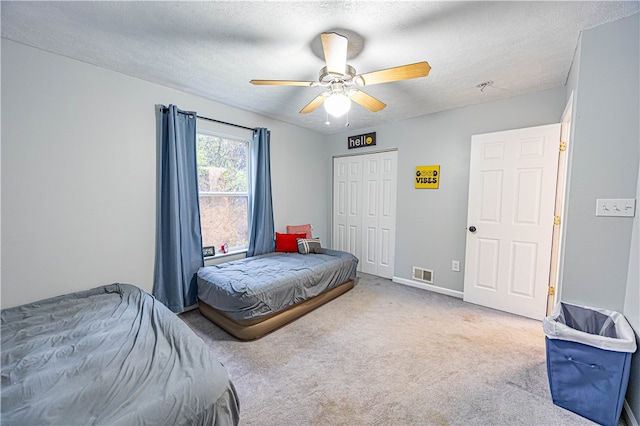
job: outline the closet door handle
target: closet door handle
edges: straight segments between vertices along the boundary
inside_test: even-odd
[[[468,229],[471,233],[475,233],[476,232],[476,228],[475,226],[470,226]]]

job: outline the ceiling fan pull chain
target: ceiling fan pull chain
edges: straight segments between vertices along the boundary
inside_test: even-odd
[[[345,127],[349,127],[350,126],[349,119],[349,113],[347,110],[346,115],[346,120]]]
[[[325,123],[327,126],[330,125],[329,116],[328,112],[326,112],[326,119]]]

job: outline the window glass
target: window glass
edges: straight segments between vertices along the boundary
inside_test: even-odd
[[[222,244],[227,244],[230,250],[237,250],[246,249],[248,245],[249,158],[249,141],[232,137],[198,131],[197,136],[197,154],[198,180],[203,246],[214,246],[219,253]]]

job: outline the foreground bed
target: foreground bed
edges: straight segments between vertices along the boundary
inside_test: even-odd
[[[324,249],[322,254],[273,253],[202,268],[198,271],[198,284],[199,308],[203,315],[232,335],[242,340],[256,339],[272,331],[346,292],[354,286],[358,259],[350,253],[339,251]]]
[[[93,289],[4,310],[1,314],[2,367],[1,372],[1,423],[18,425],[53,424],[162,424],[181,425],[202,424],[237,425],[239,407],[236,394],[225,369],[189,327],[163,305],[137,287],[123,284],[113,284]]]

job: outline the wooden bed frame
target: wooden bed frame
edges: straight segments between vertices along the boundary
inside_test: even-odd
[[[199,302],[199,309],[202,314],[211,321],[233,336],[241,340],[253,340],[261,337],[304,315],[314,309],[330,301],[343,294],[355,286],[354,280],[350,280],[316,296],[296,304],[282,311],[271,314],[266,316],[248,320],[237,320],[230,317],[226,314],[212,307],[201,300]]]

